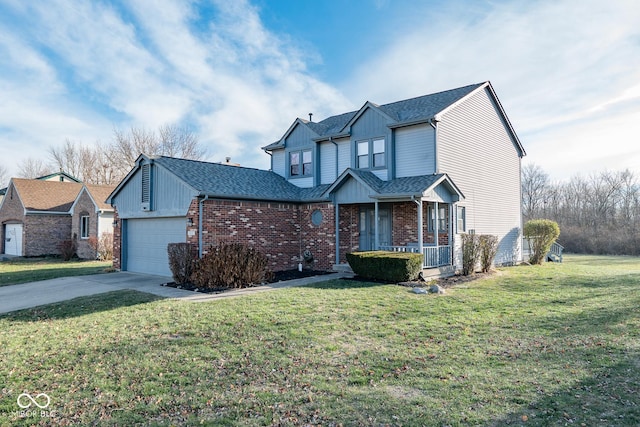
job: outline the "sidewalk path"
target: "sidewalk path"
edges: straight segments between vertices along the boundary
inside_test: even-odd
[[[161,286],[171,280],[167,277],[125,272],[116,272],[91,275],[59,278],[42,281],[0,287],[0,314],[22,309],[68,300],[79,297],[126,289],[149,293],[163,297],[198,302],[204,302],[219,299],[234,297],[260,292],[295,286],[303,286],[308,284],[326,281],[344,277],[352,277],[347,273],[335,273],[280,282],[257,287],[235,290],[217,294],[208,294],[182,290],[171,287]]]

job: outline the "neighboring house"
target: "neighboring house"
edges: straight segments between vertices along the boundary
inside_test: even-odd
[[[62,179],[49,180],[12,178],[7,188],[5,197],[0,205],[0,253],[22,256],[54,255],[60,253],[59,245],[63,241],[78,238],[78,253],[79,257],[95,258],[95,251],[91,252],[87,250],[88,242],[84,242],[82,237],[85,232],[87,237],[98,236],[101,230],[112,231],[113,209],[103,202],[114,187],[85,186],[72,180]],[[81,228],[83,223],[86,229]]]
[[[70,210],[72,220],[71,221],[72,236],[77,237],[77,254],[79,258],[90,259],[97,258],[96,245],[101,237],[104,233],[113,234],[114,209],[105,202],[110,193],[114,190],[115,186],[102,186],[85,184],[75,200]]]
[[[52,181],[69,182],[73,182],[80,183],[81,181],[74,177],[63,171],[58,172],[54,173],[35,178],[35,179],[39,180]],[[7,190],[6,186],[5,188],[0,189],[0,203],[1,203]]]
[[[384,105],[367,102],[359,110],[330,117],[320,122],[296,119],[280,140],[263,148],[272,157],[270,171],[164,157],[139,156],[133,169],[106,201],[116,207],[117,217],[114,233],[114,266],[123,270],[169,275],[166,243],[188,241],[197,245],[201,255],[212,245],[222,242],[242,242],[253,246],[265,253],[274,271],[295,268],[303,259],[304,250],[311,252],[313,268],[330,269],[346,261],[345,254],[352,251],[382,249],[424,253],[424,268],[440,267],[450,271],[461,266],[460,233],[494,234],[500,239],[496,264],[511,264],[521,260],[520,160],[525,153],[489,81]]]

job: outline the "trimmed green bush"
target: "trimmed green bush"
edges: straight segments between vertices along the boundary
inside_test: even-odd
[[[346,257],[348,262],[355,274],[362,277],[377,280],[393,282],[398,282],[416,280],[422,268],[423,262],[423,255],[418,253],[411,253],[380,251],[366,251],[362,252],[347,253]]]
[[[529,261],[532,264],[542,264],[552,245],[560,235],[560,229],[558,225],[555,221],[545,219],[529,220],[524,226],[524,237],[528,240],[531,252],[531,255]]]

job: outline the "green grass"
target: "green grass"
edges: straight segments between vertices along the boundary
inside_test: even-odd
[[[404,287],[348,281],[337,281],[204,303],[164,300],[131,291],[117,292],[0,316],[0,425],[30,425],[36,423],[62,425],[431,425],[588,425],[639,426],[640,422],[640,262],[639,258],[567,256],[564,264],[507,268],[490,278],[467,283],[440,295],[415,295]],[[22,392],[49,394],[54,418],[18,417],[16,399]]]
[[[17,258],[13,260],[0,262],[0,286],[4,286],[61,277],[76,276],[100,273],[111,266],[111,262],[91,261],[69,261],[65,262],[58,258],[46,257],[48,258]]]

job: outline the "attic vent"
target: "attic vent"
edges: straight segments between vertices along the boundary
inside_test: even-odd
[[[141,198],[142,210],[150,210],[151,186],[151,164],[144,164],[141,171],[142,175],[142,194]]]

